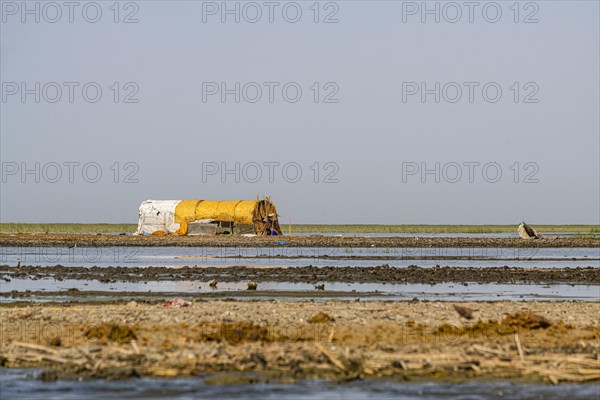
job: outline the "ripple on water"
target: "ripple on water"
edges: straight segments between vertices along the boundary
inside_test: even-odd
[[[496,399],[529,400],[559,399],[580,400],[597,399],[600,394],[600,386],[596,384],[573,384],[553,386],[548,385],[501,382],[469,382],[454,384],[429,382],[423,383],[399,383],[389,380],[373,380],[355,381],[341,384],[322,381],[311,381],[292,384],[241,384],[215,385],[207,384],[200,378],[178,378],[164,379],[148,378],[120,381],[60,381],[45,383],[35,378],[40,370],[14,369],[0,368],[0,382],[2,398],[19,399],[43,398],[45,400],[95,399],[120,398],[185,400],[190,399],[274,399],[289,400],[366,399],[418,399],[441,400],[460,399],[479,400]]]

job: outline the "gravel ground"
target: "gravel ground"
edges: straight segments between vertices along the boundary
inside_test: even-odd
[[[256,379],[291,381],[308,378],[355,379],[365,376],[396,376],[405,379],[452,379],[463,380],[482,377],[512,380],[544,381],[554,383],[600,380],[600,303],[560,302],[481,302],[461,303],[439,302],[357,302],[201,301],[182,308],[132,302],[125,304],[0,306],[1,333],[0,364],[7,367],[37,366],[48,368],[42,379],[123,378],[143,375],[162,376],[195,375],[218,371],[226,372],[252,371],[258,374]],[[456,305],[468,308],[469,321],[455,310]]]

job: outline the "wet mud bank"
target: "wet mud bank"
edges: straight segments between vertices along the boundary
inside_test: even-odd
[[[223,282],[241,282],[245,281],[305,283],[330,282],[363,283],[430,284],[454,282],[459,283],[512,283],[541,284],[573,284],[600,285],[600,267],[546,268],[494,267],[479,268],[475,267],[459,267],[443,266],[423,268],[417,266],[401,267],[392,267],[385,265],[374,267],[271,267],[267,268],[251,266],[215,267],[204,266],[195,267],[68,267],[60,265],[43,267],[39,266],[15,266],[1,265],[0,270],[0,278],[9,283],[12,279],[30,279],[83,280],[98,281],[103,283],[118,282],[180,281],[209,281],[213,279]]]
[[[426,248],[439,247],[443,248],[466,247],[524,248],[581,247],[600,247],[600,238],[552,238],[536,240],[524,240],[516,238],[474,238],[430,237],[356,237],[352,236],[336,237],[318,235],[306,236],[287,235],[276,237],[268,237],[216,236],[145,236],[89,234],[0,234],[0,247],[71,247],[75,245],[82,247],[117,247],[121,246],[164,247],[345,247]]]

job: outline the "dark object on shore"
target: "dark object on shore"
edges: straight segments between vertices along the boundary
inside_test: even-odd
[[[522,239],[540,239],[541,235],[533,228],[528,225],[524,222],[522,222],[518,227],[517,231],[519,235]]]
[[[506,316],[502,323],[510,326],[529,329],[544,329],[550,327],[553,323],[544,317],[527,310],[528,311],[522,311],[510,314]]]
[[[474,310],[468,307],[456,305],[453,305],[454,309],[458,312],[457,313],[466,319],[469,320],[473,319],[473,316]]]

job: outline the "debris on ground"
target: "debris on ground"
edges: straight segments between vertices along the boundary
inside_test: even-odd
[[[335,319],[329,315],[321,311],[319,311],[307,320],[310,323],[324,323],[332,321],[335,321]]]
[[[549,320],[530,311],[519,311],[519,312],[508,314],[503,321],[503,324],[511,326],[516,327],[531,329],[544,329],[552,325],[552,324]]]
[[[192,305],[192,302],[190,301],[185,300],[181,298],[174,298],[176,299],[171,299],[161,305],[164,307],[188,307]]]
[[[84,331],[84,336],[89,339],[99,339],[105,342],[109,341],[121,344],[128,344],[133,340],[138,339],[133,328],[126,325],[114,323],[104,323],[99,325],[90,327]]]

